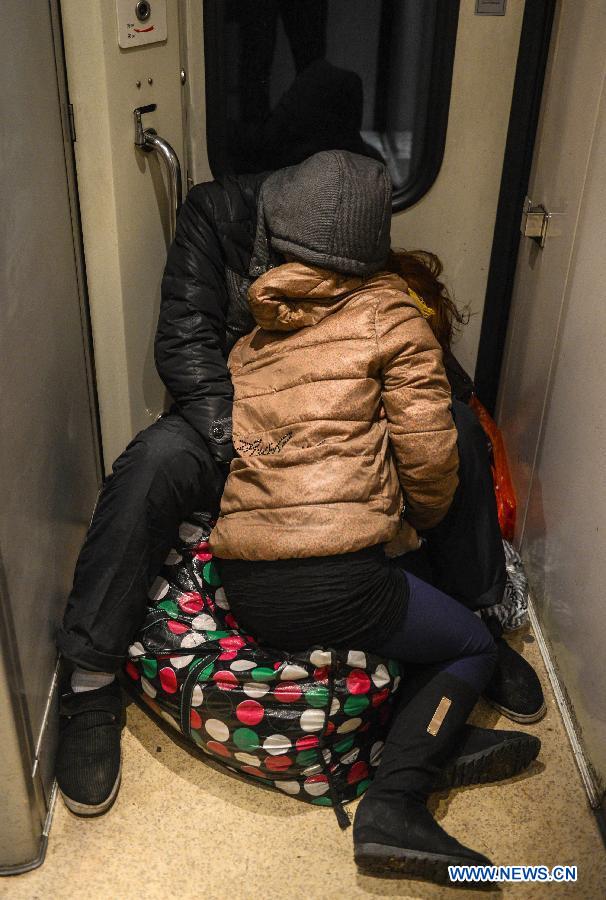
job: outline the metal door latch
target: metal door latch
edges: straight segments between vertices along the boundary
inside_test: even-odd
[[[533,205],[532,200],[527,196],[525,197],[521,226],[521,234],[535,241],[542,249],[545,245],[549,222],[551,215],[542,204]]]

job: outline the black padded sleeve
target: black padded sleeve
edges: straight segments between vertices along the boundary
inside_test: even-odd
[[[175,239],[170,249],[162,282],[161,305],[155,343],[155,359],[158,373],[181,413],[203,438],[217,462],[227,464],[233,457],[231,417],[232,413],[233,391],[226,360],[225,327],[228,302],[223,255],[219,237],[217,205],[221,198],[220,189],[216,183],[200,184],[191,190],[179,214]]]

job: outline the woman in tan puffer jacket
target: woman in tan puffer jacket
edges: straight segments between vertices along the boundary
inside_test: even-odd
[[[322,152],[298,166],[271,174],[261,189],[251,275],[258,276],[248,294],[257,327],[235,345],[228,361],[234,385],[233,438],[238,457],[232,462],[211,544],[237,621],[261,641],[289,651],[317,645],[352,648],[434,667],[423,688],[397,711],[375,780],[357,810],[354,832],[356,862],[366,870],[395,869],[407,874],[446,880],[448,864],[485,864],[487,859],[457,842],[437,825],[424,804],[439,769],[453,751],[467,717],[491,675],[495,660],[494,642],[484,624],[461,604],[394,566],[388,555],[418,545],[417,533],[436,525],[448,511],[457,483],[456,432],[450,412],[450,394],[439,347],[424,316],[431,313],[390,268],[391,185],[384,165],[343,151]]]
[[[211,539],[214,552],[221,558],[268,560],[348,553],[397,539],[413,548],[418,542],[415,530],[434,527],[448,511],[457,483],[457,434],[450,411],[451,393],[442,365],[440,348],[405,282],[395,274],[381,273],[368,278],[346,276],[296,261],[269,270],[253,284],[248,297],[258,328],[237,343],[228,361],[234,386],[233,437],[238,459],[233,461],[221,504],[221,517]]]

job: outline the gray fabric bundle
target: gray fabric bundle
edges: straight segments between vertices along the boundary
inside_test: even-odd
[[[272,267],[271,251],[292,254],[296,259],[340,273],[366,276],[378,271],[384,266],[390,249],[391,200],[392,192],[390,176],[384,164],[376,160],[346,151],[336,150],[319,152],[298,165],[276,171],[263,182],[259,198],[256,237],[249,271],[255,278]]]

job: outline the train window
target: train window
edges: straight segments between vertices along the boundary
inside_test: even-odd
[[[204,0],[204,24],[208,153],[213,174],[257,172],[295,164],[322,149],[347,149],[384,159],[389,168],[394,186],[394,209],[401,209],[417,201],[432,186],[441,165],[445,142],[459,6],[458,0],[228,0]]]

